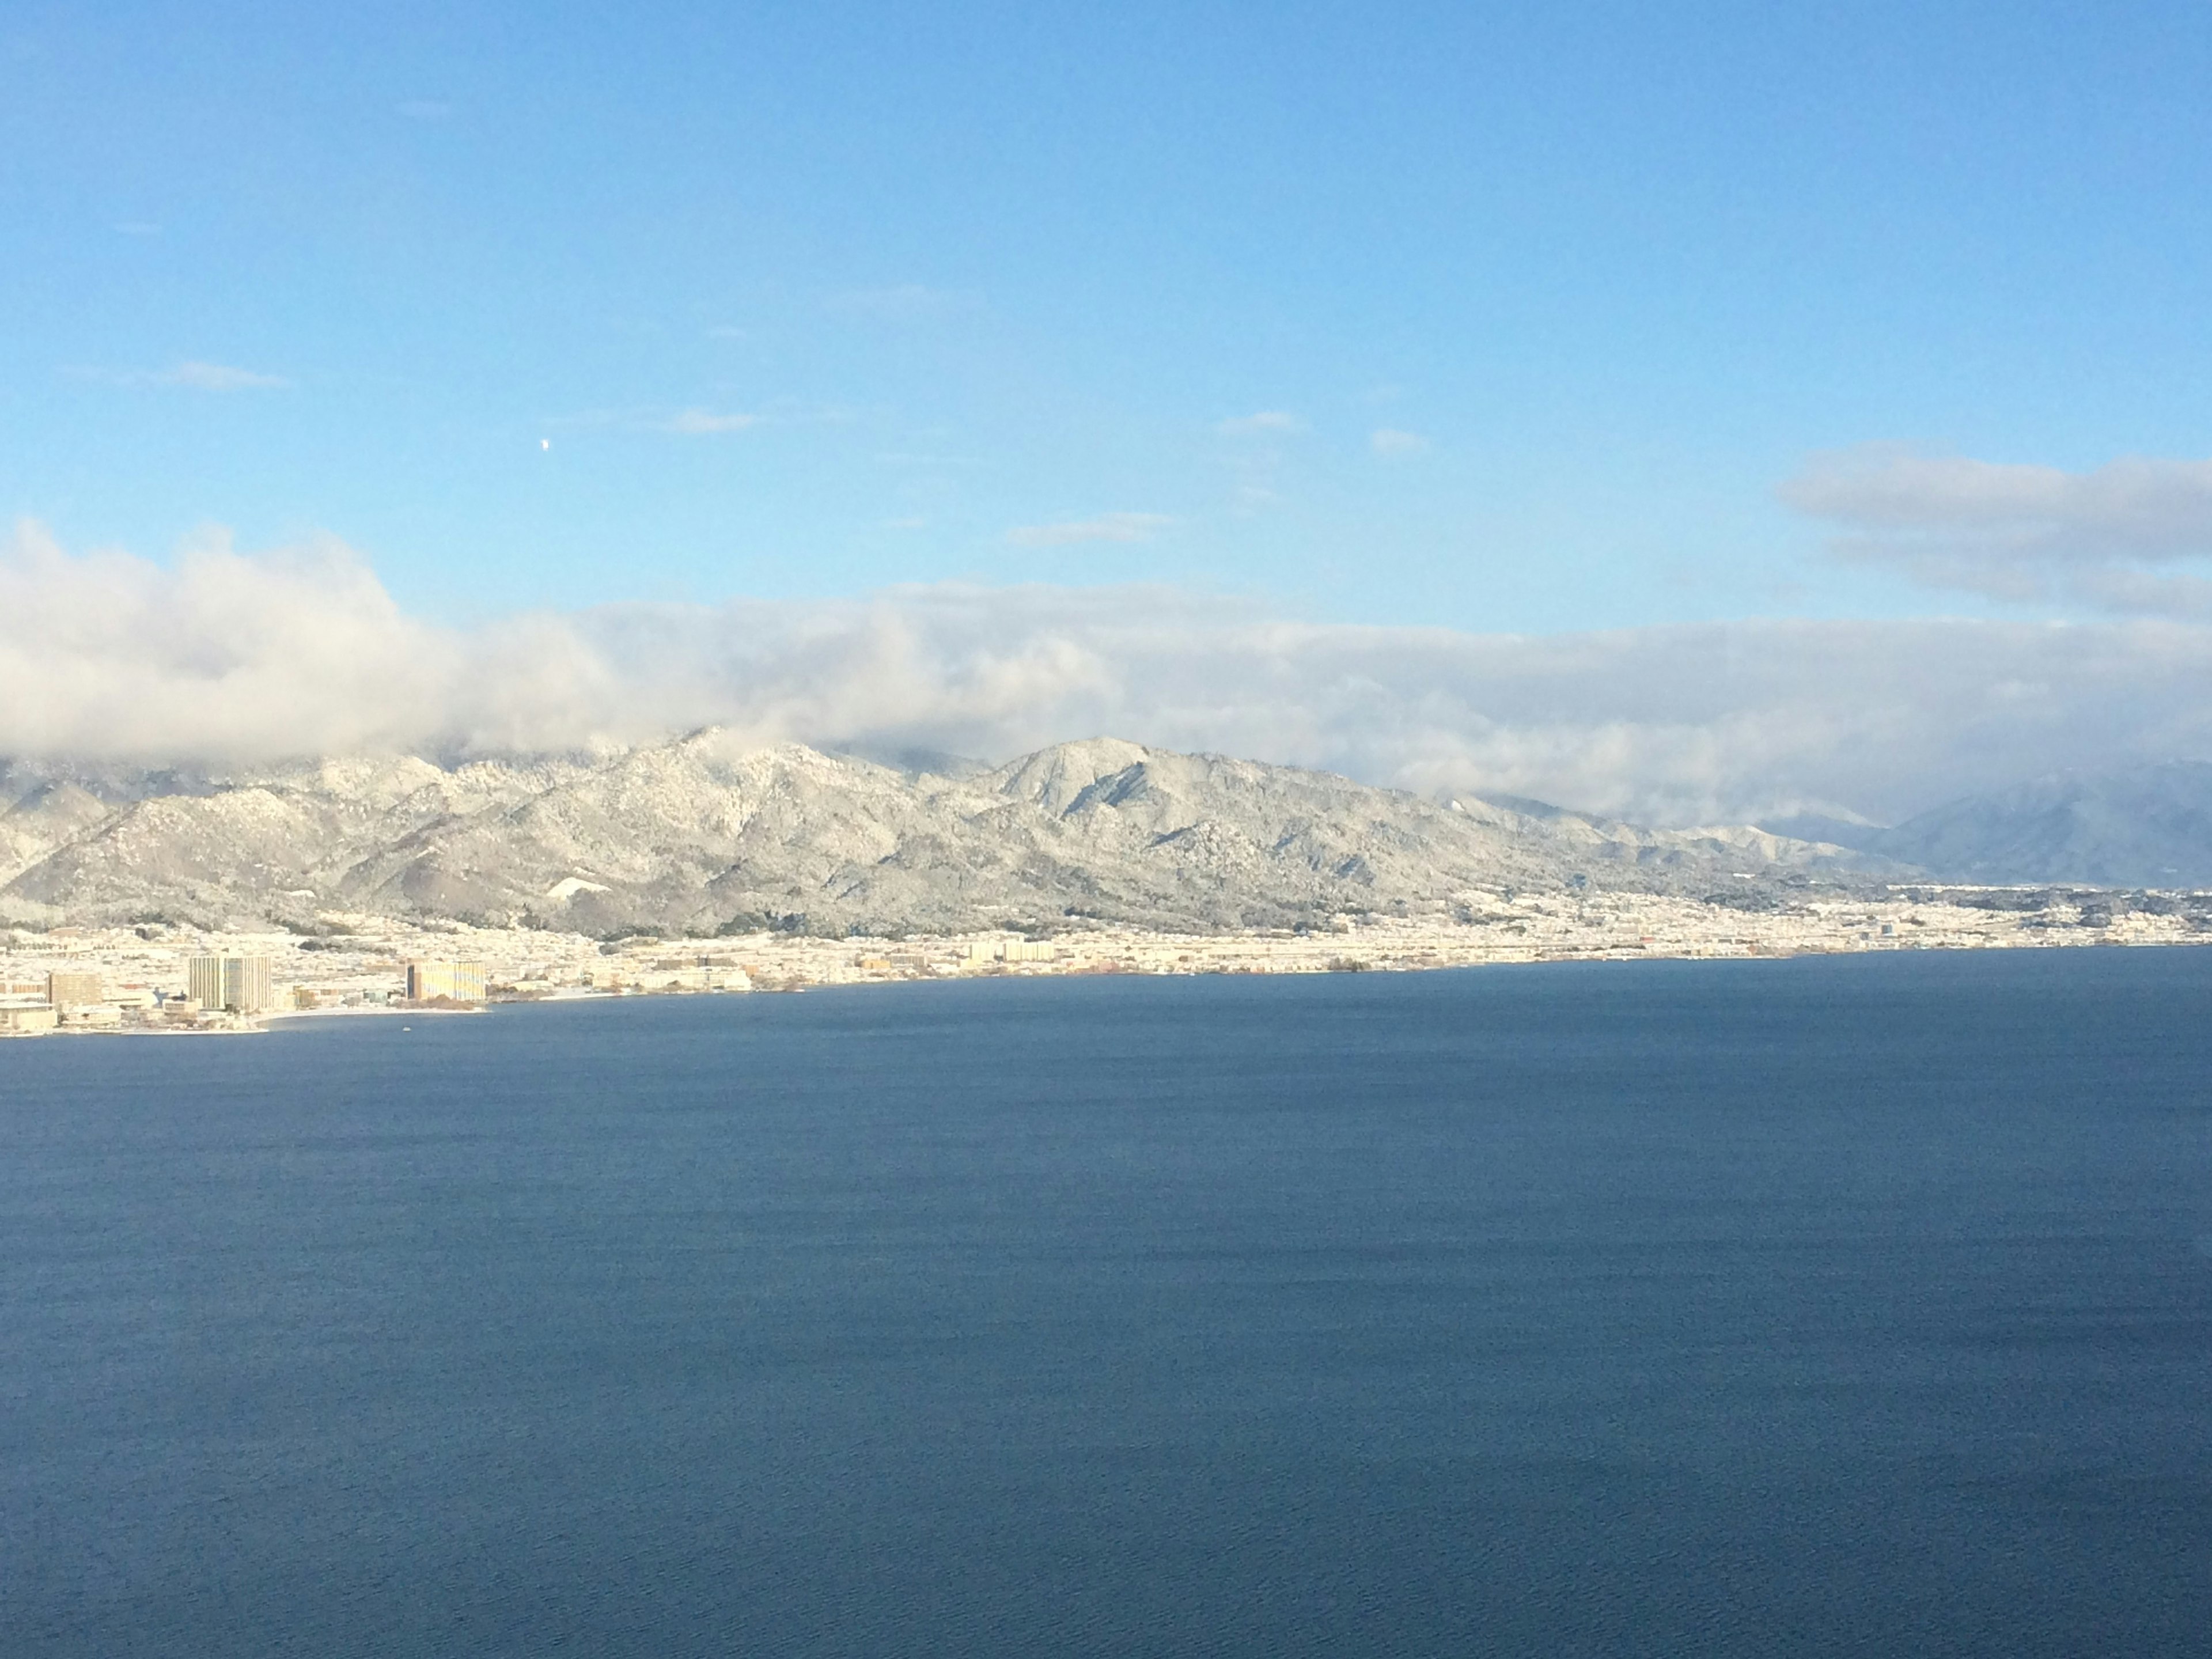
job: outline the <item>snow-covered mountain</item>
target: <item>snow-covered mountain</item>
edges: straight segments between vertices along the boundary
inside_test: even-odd
[[[2171,888],[2212,886],[2212,763],[2171,763],[2098,772],[2051,775],[2001,792],[1951,802],[1887,830],[1828,827],[1825,835],[1874,854],[1923,868],[1941,879],[1966,883],[2053,884]]]
[[[225,777],[87,775],[20,766],[0,772],[11,806],[0,818],[0,917],[91,922],[274,921],[303,926],[331,911],[533,923],[601,934],[647,929],[702,934],[776,927],[815,932],[936,933],[996,926],[1048,927],[1076,916],[1194,930],[1293,925],[1341,912],[1443,909],[1474,891],[1581,886],[1700,893],[1760,879],[1852,874],[1870,862],[1840,848],[1742,829],[1659,832],[1528,803],[1432,802],[1293,768],[1158,750],[1108,738],[1056,745],[994,769],[904,770],[792,744],[755,750],[714,729],[609,757],[437,763],[414,757],[326,761]]]

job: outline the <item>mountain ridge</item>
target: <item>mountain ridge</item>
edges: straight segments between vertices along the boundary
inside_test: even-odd
[[[1341,912],[1443,910],[1483,890],[1584,886],[1694,894],[1722,883],[1863,879],[1882,867],[1863,854],[1749,828],[1659,831],[1553,807],[1537,814],[1468,795],[1443,804],[1316,771],[1097,738],[1056,744],[988,769],[952,777],[787,744],[758,747],[713,726],[607,757],[492,757],[443,764],[416,756],[325,758],[137,792],[126,778],[100,793],[63,777],[34,782],[0,824],[0,916],[100,921],[259,919],[302,927],[335,913],[481,920],[606,934],[652,930],[704,933],[771,927],[823,932],[948,933],[998,925],[1045,930],[1078,918],[1200,932],[1297,925]]]

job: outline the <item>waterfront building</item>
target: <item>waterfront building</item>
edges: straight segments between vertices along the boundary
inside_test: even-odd
[[[486,995],[486,973],[483,962],[449,961],[410,961],[405,968],[405,996],[410,1001],[448,1000],[458,1003],[483,1003]]]
[[[48,1003],[58,1011],[101,1004],[105,1000],[103,978],[98,972],[70,971],[53,971],[47,975],[46,993]]]
[[[966,944],[963,948],[963,957],[969,965],[975,966],[994,962],[1014,963],[1046,963],[1058,960],[1058,949],[1054,945],[1002,939]]]
[[[57,1024],[55,1011],[51,1004],[0,1004],[0,1037],[40,1036],[53,1032]]]
[[[270,960],[265,957],[211,956],[191,957],[187,966],[187,996],[203,1008],[251,1016],[265,1011],[272,1002]]]

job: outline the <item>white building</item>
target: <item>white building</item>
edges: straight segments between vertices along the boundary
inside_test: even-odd
[[[272,1003],[270,961],[267,957],[211,956],[191,957],[187,966],[187,995],[203,1008],[252,1016],[265,1011]]]
[[[40,1036],[54,1031],[57,1023],[55,1012],[50,1003],[0,1002],[0,1037]]]

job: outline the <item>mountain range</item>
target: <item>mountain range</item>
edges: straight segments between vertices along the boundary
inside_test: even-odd
[[[15,762],[0,767],[0,921],[323,927],[334,913],[468,920],[584,932],[945,933],[999,927],[1046,931],[1085,919],[1198,932],[1304,925],[1341,914],[1447,914],[1502,890],[1615,889],[1765,902],[1784,888],[1910,882],[2212,887],[2212,765],[2180,763],[2049,778],[1948,805],[1892,827],[1806,817],[1752,826],[1661,830],[1508,797],[1427,799],[1313,771],[1101,738],[1058,744],[997,767],[937,753],[834,754],[790,744],[760,749],[712,728],[617,753],[438,761],[411,756],[330,759],[229,774]]]
[[[1839,845],[1947,882],[1999,884],[2074,884],[2115,887],[2193,888],[2212,886],[2212,763],[2171,763],[2091,772],[2054,774],[2008,789],[1949,802],[1890,828],[1809,817],[1771,821],[1771,830]]]
[[[437,762],[416,757],[329,760],[223,775],[14,763],[0,777],[0,919],[33,922],[279,924],[312,931],[334,913],[452,918],[614,935],[635,932],[950,933],[997,927],[1046,931],[1082,918],[1198,932],[1300,925],[1343,913],[1443,914],[1487,891],[1592,887],[1741,897],[1775,883],[1863,879],[1883,866],[1863,854],[1749,828],[1659,831],[1528,802],[1423,799],[1322,773],[1100,738],[1059,744],[994,768],[932,756],[867,758],[788,744],[757,749],[714,728],[618,754]]]

